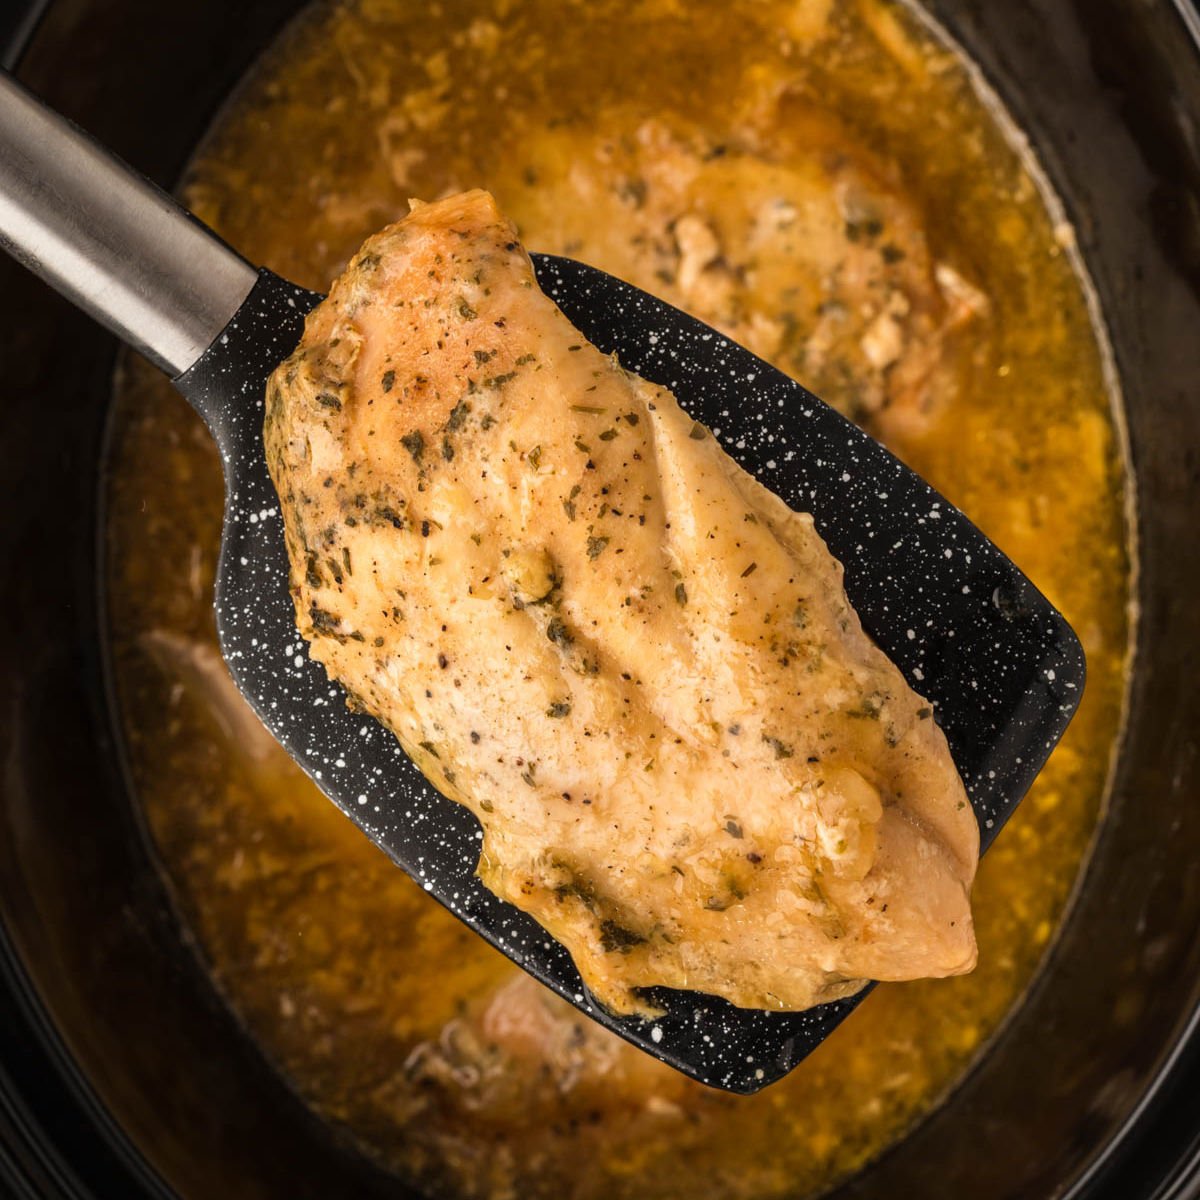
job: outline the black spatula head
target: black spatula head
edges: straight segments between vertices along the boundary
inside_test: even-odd
[[[1035,777],[1075,711],[1085,681],[1083,652],[1069,626],[1016,567],[959,512],[878,444],[790,379],[715,331],[629,285],[572,260],[534,255],[540,284],[588,339],[639,375],[670,388],[693,417],[711,427],[731,456],[796,509],[808,511],[845,570],[845,587],[867,630],[935,709],[977,815],[985,849]],[[226,331],[176,384],[205,417],[224,455],[227,494],[224,537],[217,578],[217,618],[222,647],[238,685],[269,729],[333,801],[418,882],[482,936],[550,987],[632,1043],[707,1084],[749,1094],[787,1073],[850,1013],[862,996],[796,1014],[744,1010],[702,994],[656,989],[650,996],[666,1013],[656,1020],[612,1016],[591,1001],[567,952],[528,916],[488,893],[474,874],[482,834],[473,816],[430,786],[384,727],[347,709],[345,693],[311,660],[296,629],[279,503],[266,469],[262,440],[263,396],[267,376],[298,342],[305,314],[321,299],[265,271]]]

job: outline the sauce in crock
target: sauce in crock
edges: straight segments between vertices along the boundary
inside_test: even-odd
[[[317,8],[279,43],[222,115],[187,177],[186,201],[244,254],[303,284],[323,290],[366,235],[407,211],[407,199],[484,185],[514,217],[531,249],[571,254],[622,275],[721,326],[867,425],[987,531],[1069,617],[1089,655],[1089,689],[1068,735],[982,865],[974,896],[980,967],[966,978],[880,987],[841,1029],[785,1081],[750,1099],[696,1086],[615,1039],[539,988],[431,901],[333,808],[271,741],[236,695],[215,648],[210,594],[222,513],[219,460],[201,424],[161,376],[130,360],[119,378],[110,482],[109,570],[114,658],[136,783],[166,871],[220,988],[254,1035],[312,1107],[430,1195],[489,1198],[762,1197],[819,1193],[880,1152],[953,1085],[1020,997],[1054,936],[1098,818],[1123,695],[1129,573],[1119,441],[1100,347],[1065,225],[966,64],[905,8],[878,0],[763,0],[756,4],[535,0],[354,0]]]

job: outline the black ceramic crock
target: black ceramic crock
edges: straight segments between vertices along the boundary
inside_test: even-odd
[[[976,59],[1031,138],[1068,208],[1102,300],[1125,393],[1139,508],[1137,656],[1127,733],[1117,766],[1110,812],[1066,929],[1028,998],[970,1076],[904,1141],[835,1194],[841,1200],[960,1196],[981,1200],[1053,1197],[1176,1200],[1200,1195],[1200,578],[1200,19],[1182,0],[943,0],[929,5]],[[21,270],[0,260],[0,1192],[23,1197],[399,1198],[408,1193],[303,1108],[219,1000],[178,922],[147,851],[125,782],[101,672],[102,598],[98,588],[101,450],[116,344]],[[7,0],[0,12],[0,49],[36,92],[169,187],[223,99],[299,6],[294,0]],[[1116,996],[1140,996],[1133,1016]]]

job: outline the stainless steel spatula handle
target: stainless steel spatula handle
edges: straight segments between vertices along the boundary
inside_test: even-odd
[[[174,377],[187,370],[222,331],[256,282],[257,270],[163,192],[20,86],[6,72],[0,72],[0,245],[73,302]]]

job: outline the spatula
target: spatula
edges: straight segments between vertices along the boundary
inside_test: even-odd
[[[592,1018],[687,1075],[732,1092],[751,1093],[786,1074],[842,1022],[863,995],[798,1014],[744,1010],[702,994],[654,989],[649,997],[665,1014],[654,1020],[614,1016],[590,999],[567,952],[527,915],[492,896],[474,876],[481,834],[473,816],[428,785],[387,729],[347,708],[344,693],[309,657],[295,626],[279,505],[267,472],[261,440],[265,378],[299,341],[305,316],[322,298],[244,260],[175,202],[3,75],[0,79],[0,242],[32,270],[168,373],[206,422],[220,449],[225,471],[225,521],[216,585],[217,624],[223,653],[240,690],[272,733],[338,807],[431,894],[497,948]],[[935,708],[978,819],[985,850],[1028,788],[1078,706],[1084,680],[1084,657],[1073,631],[1023,574],[956,509],[878,444],[785,375],[697,320],[598,270],[567,258],[533,255],[540,284],[587,338],[633,371],[671,389],[694,417],[710,427],[731,455],[795,508],[813,513],[819,531],[845,567],[845,587],[868,632]],[[436,987],[437,963],[422,964]]]

